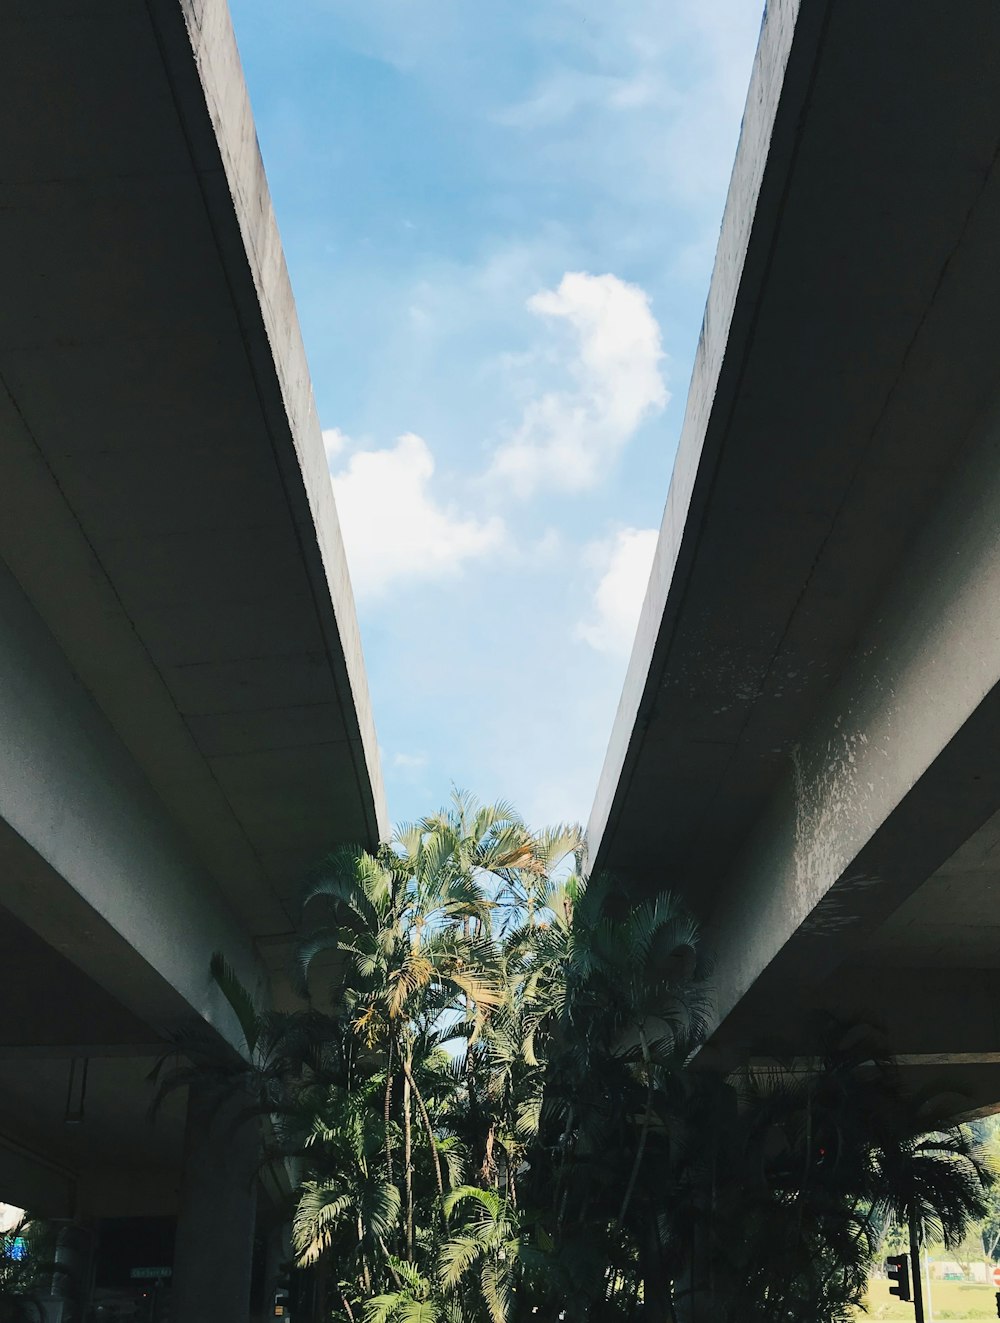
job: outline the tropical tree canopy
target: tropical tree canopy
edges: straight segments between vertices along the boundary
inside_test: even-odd
[[[239,1084],[267,1117],[275,1149],[294,1158],[300,1178],[293,1221],[297,1264],[314,1272],[318,1320],[363,1323],[504,1323],[533,1318],[683,1320],[708,1298],[713,1323],[840,1321],[860,1298],[883,1231],[893,1220],[956,1240],[982,1212],[991,1175],[973,1143],[907,1094],[878,1044],[830,1024],[825,1054],[807,1064],[779,1060],[726,1079],[692,1061],[709,1028],[710,984],[697,923],[677,897],[657,881],[627,890],[608,877],[584,875],[582,833],[573,825],[533,832],[509,804],[484,805],[457,793],[448,807],[399,831],[377,852],[345,848],[326,859],[309,880],[297,978],[311,1009],[286,1016],[262,1016],[221,960],[213,970],[244,1026],[247,1049]]]

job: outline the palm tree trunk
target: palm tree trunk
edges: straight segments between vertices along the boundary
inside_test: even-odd
[[[617,1220],[619,1228],[621,1228],[633,1195],[643,1158],[652,1117],[654,1096],[654,1080],[650,1053],[643,1029],[640,1024],[639,1033],[647,1075],[647,1093],[646,1106],[635,1156]]]
[[[385,1258],[387,1267],[395,1287],[400,1292],[403,1288],[403,1284],[392,1262],[392,1259],[389,1251],[381,1237],[378,1241],[379,1246]]]
[[[652,1222],[639,1239],[639,1263],[643,1284],[643,1323],[673,1323],[673,1313],[670,1283],[665,1273],[655,1226]]]
[[[431,1154],[439,1196],[442,1202],[442,1217],[444,1196],[443,1177],[432,1124],[420,1090],[409,1066],[404,1066],[408,1083],[414,1094],[430,1146]]]
[[[392,1063],[393,1059],[393,1041],[390,1035],[388,1050],[386,1083],[384,1101],[384,1142],[387,1166],[387,1179],[391,1184],[393,1180],[392,1146],[391,1137],[391,1106],[393,1083]]]
[[[412,1108],[409,1070],[407,1062],[404,1057],[403,1103],[404,1119],[404,1174],[406,1205],[406,1242],[407,1262],[412,1263],[414,1259],[414,1213],[412,1179],[412,1143],[411,1120]]]
[[[364,1243],[364,1228],[360,1214],[357,1219],[357,1228],[359,1248],[359,1254],[361,1262],[363,1282],[366,1294],[370,1295],[372,1289],[371,1278],[368,1265],[367,1258],[364,1253],[363,1247]]]
[[[631,1321],[635,1318],[638,1305],[638,1300],[639,1292],[642,1280],[641,1273],[637,1270],[631,1278],[627,1318]]]
[[[484,1189],[488,1189],[494,1184],[493,1175],[495,1164],[493,1156],[494,1150],[496,1128],[494,1123],[491,1123],[487,1132],[484,1151],[484,1156],[480,1171],[481,1184]]]
[[[560,1147],[563,1155],[556,1176],[556,1188],[563,1186],[560,1200],[557,1221],[558,1232],[562,1232],[564,1226],[568,1193],[564,1181],[566,1162],[565,1156],[569,1137],[571,1133],[574,1116],[573,1108],[569,1107],[564,1127]]]
[[[328,1313],[326,1305],[327,1300],[328,1282],[330,1264],[329,1255],[321,1255],[315,1267],[313,1280],[314,1290],[312,1306],[312,1323],[325,1323]]]

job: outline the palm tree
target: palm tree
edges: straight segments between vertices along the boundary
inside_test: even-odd
[[[865,1292],[870,1265],[889,1220],[940,1228],[949,1242],[960,1238],[971,1220],[981,1215],[984,1186],[992,1178],[966,1133],[952,1126],[941,1130],[941,1114],[907,1093],[905,1084],[877,1039],[852,1027],[828,1024],[819,1056],[808,1064],[780,1061],[714,1088],[732,1092],[728,1126],[702,1125],[692,1116],[692,1134],[726,1176],[707,1197],[706,1170],[688,1169],[695,1188],[689,1202],[700,1227],[713,1282],[714,1315],[722,1321],[786,1318],[791,1323],[847,1319]]]
[[[558,885],[550,879],[536,891],[537,907],[504,933],[498,953],[506,999],[490,1014],[474,1055],[485,1081],[482,1089],[491,1117],[490,1139],[503,1153],[492,1183],[485,1163],[480,1184],[506,1195],[512,1206],[546,1209],[537,1224],[578,1310],[598,1310],[605,1318],[634,1308],[640,1281],[636,1239],[645,1235],[658,1192],[651,1171],[671,1129],[672,1100],[687,1054],[700,1037],[705,1008],[695,926],[684,909],[668,893],[628,908],[610,879],[573,876]],[[659,1280],[651,1271],[645,1294],[649,1314]]]
[[[167,1094],[197,1084],[222,1098],[240,1095],[245,1105],[236,1118],[239,1124],[260,1124],[262,1119],[288,1143],[295,1141],[283,1133],[286,1125],[294,1126],[302,1113],[298,1095],[310,1095],[323,1085],[348,1085],[357,1068],[357,1043],[341,1031],[338,1021],[315,1010],[278,1012],[262,1009],[220,952],[211,956],[210,974],[233,1012],[241,1033],[234,1048],[207,1027],[190,1027],[179,1033],[148,1076],[156,1088],[150,1108],[154,1116]]]
[[[400,842],[414,846],[415,871],[423,872],[435,888],[455,880],[465,885],[474,884],[489,906],[498,908],[518,924],[524,914],[530,919],[537,908],[543,908],[553,870],[569,855],[579,854],[584,839],[580,826],[565,823],[542,831],[532,831],[512,805],[504,801],[483,805],[466,792],[454,791],[450,805],[399,833]],[[481,914],[475,918],[480,928],[485,921]]]
[[[310,1133],[305,1140],[304,1155],[310,1162],[311,1176],[303,1182],[293,1224],[293,1239],[300,1266],[315,1265],[323,1252],[338,1244],[341,1267],[355,1266],[367,1293],[373,1290],[373,1265],[389,1260],[388,1244],[400,1216],[399,1190],[386,1176],[384,1160],[384,1141],[377,1104],[370,1090],[330,1090],[314,1112]]]
[[[399,1264],[400,1281],[396,1289],[375,1295],[364,1304],[364,1323],[466,1323],[457,1300],[445,1298],[430,1279],[408,1264]]]
[[[449,1218],[460,1205],[466,1215],[460,1227],[453,1231],[441,1250],[438,1270],[440,1283],[445,1292],[454,1293],[475,1270],[477,1289],[491,1323],[511,1323],[516,1292],[527,1268],[540,1266],[545,1258],[533,1246],[519,1223],[518,1211],[512,1202],[493,1191],[474,1186],[463,1186],[452,1191],[444,1202]]]
[[[580,832],[575,828],[533,834],[508,804],[480,805],[471,796],[455,793],[451,807],[398,831],[392,843],[374,854],[359,850],[342,850],[325,861],[305,895],[305,903],[325,905],[329,920],[301,946],[302,988],[306,991],[309,973],[325,953],[334,957],[333,1012],[346,1016],[366,1048],[387,1060],[384,1111],[387,1123],[397,1094],[401,1093],[406,1259],[414,1261],[413,1135],[415,1122],[424,1130],[440,1199],[446,1192],[434,1128],[418,1079],[418,1043],[434,1045],[448,1036],[465,1036],[473,1045],[506,996],[497,966],[492,916],[500,906],[539,893],[554,862],[579,846]],[[472,1109],[476,1104],[475,1077],[471,1072],[465,1080]],[[386,1153],[391,1174],[394,1156],[389,1146]]]
[[[558,1186],[562,1203],[603,1220],[614,1243],[623,1244],[647,1236],[659,1197],[661,1156],[670,1146],[676,1109],[683,1092],[682,1073],[689,1054],[704,1037],[707,1007],[697,925],[683,905],[667,891],[626,908],[611,878],[602,876],[573,880],[540,958],[547,968],[550,998],[554,998],[548,1035],[549,1075],[545,1110],[560,1123]],[[648,1315],[659,1309],[652,1269],[644,1296]]]
[[[47,1313],[38,1296],[47,1292],[53,1281],[63,1271],[55,1261],[55,1237],[50,1225],[37,1219],[25,1218],[17,1227],[0,1235],[0,1323],[43,1323]]]
[[[431,1005],[435,1018],[472,1007],[478,1016],[497,999],[489,968],[491,946],[484,938],[463,932],[463,924],[483,912],[483,899],[473,884],[448,869],[437,887],[431,884],[429,870],[437,855],[412,838],[401,851],[386,846],[375,856],[364,850],[342,850],[328,859],[308,889],[306,903],[321,901],[329,911],[329,922],[305,940],[300,951],[301,987],[307,994],[309,973],[324,952],[334,956],[334,975],[330,998],[334,1014],[345,1018],[366,1049],[385,1062],[385,1138],[387,1166],[391,1176],[394,1159],[389,1119],[397,1086],[401,1084],[406,1260],[414,1260],[413,1112],[426,1132],[440,1197],[445,1194],[432,1123],[417,1080],[415,1051],[422,1038],[418,1022]]]
[[[262,1012],[220,957],[212,970],[242,1029],[242,1052],[220,1051],[217,1041],[185,1043],[187,1062],[161,1072],[160,1091],[195,1079],[244,1094],[246,1121],[265,1116],[275,1151],[297,1156],[303,1170],[293,1227],[299,1261],[319,1269],[319,1310],[343,1323],[512,1323],[536,1311],[590,1320],[633,1319],[640,1302],[645,1323],[678,1323],[698,1291],[710,1288],[714,1323],[835,1323],[861,1297],[875,1244],[891,1219],[956,1238],[981,1206],[986,1172],[973,1146],[921,1100],[908,1099],[882,1049],[862,1035],[831,1031],[808,1070],[792,1060],[726,1080],[691,1068],[691,1054],[706,1037],[707,975],[696,921],[668,890],[635,900],[606,876],[560,875],[556,865],[581,847],[578,828],[533,833],[511,807],[456,795],[449,807],[402,830],[379,851],[338,850],[312,876],[305,899],[314,928],[300,949],[300,988],[323,1005],[283,1016]]]

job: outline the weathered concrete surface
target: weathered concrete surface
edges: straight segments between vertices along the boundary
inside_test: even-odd
[[[171,1308],[177,1318],[208,1318],[214,1323],[246,1323],[249,1313],[257,1176],[261,1148],[258,1119],[248,1122],[243,1114],[248,1101],[237,1096],[220,1096],[204,1086],[191,1087],[185,1131],[185,1153],[180,1215],[177,1226]]]
[[[935,1011],[939,968],[961,968],[973,987],[998,963],[984,948],[1000,946],[1000,878],[979,835],[1000,808],[1000,777],[995,769],[999,692],[1000,363],[994,349],[1000,329],[1000,181],[994,71],[1000,55],[1000,13],[994,5],[804,0],[798,9],[768,6],[673,480],[637,641],[590,826],[591,858],[638,888],[669,884],[681,890],[706,923],[717,951],[718,1047],[744,1052],[762,1037],[797,1033],[802,1011],[821,1006],[894,1022],[901,1050],[915,1061],[949,1058],[947,1019]],[[968,1023],[952,1033],[954,1065],[980,1063],[975,1088],[1000,1093],[988,1070],[1000,1040],[971,997]],[[991,939],[935,948],[942,875],[950,878],[949,896]],[[928,974],[906,1031],[879,968],[890,960],[913,995]],[[667,861],[667,874],[648,875],[651,858]],[[976,865],[957,868],[964,850]]]
[[[993,747],[998,728],[993,693],[1000,679],[1000,632],[996,613],[1000,594],[1000,428],[992,418],[984,423],[984,437],[926,522],[843,673],[792,755],[788,772],[734,864],[733,877],[719,902],[716,922],[719,965],[717,994],[720,1015],[727,1015],[760,972],[780,955],[788,962],[792,942],[803,947],[798,964],[812,979],[864,930],[884,920],[979,827],[984,815],[983,790],[998,792],[994,776],[982,786],[982,753]],[[1000,926],[1000,908],[990,890],[981,891],[983,925]],[[939,785],[946,766],[950,788]]]
[[[69,1209],[160,1213],[176,1203],[182,1112],[148,1130],[145,1076],[165,1033],[184,1021],[207,1021],[232,1038],[236,1027],[208,977],[208,955],[221,948],[249,985],[281,998],[302,872],[335,843],[377,840],[386,830],[384,799],[357,624],[310,380],[225,0],[127,0],[106,4],[13,0],[0,13],[6,84],[0,112],[0,600],[0,947],[24,940],[37,958],[20,962],[22,1018],[7,1024],[0,1047],[0,1182],[37,1179],[40,1204],[58,1187]],[[69,1061],[91,1059],[90,1097],[82,1126],[66,1128],[61,1117]],[[58,985],[66,1013],[53,1016],[46,979]]]

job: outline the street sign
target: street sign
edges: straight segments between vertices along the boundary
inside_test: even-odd
[[[993,1268],[992,1273],[992,1279],[995,1286],[1000,1288],[1000,1266],[998,1266]]]
[[[166,1279],[172,1277],[172,1268],[167,1266],[152,1266],[150,1267],[133,1267],[130,1271],[130,1279],[137,1280]]]

